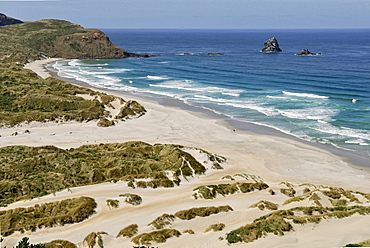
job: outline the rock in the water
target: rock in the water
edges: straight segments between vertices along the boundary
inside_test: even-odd
[[[321,53],[313,53],[306,49],[303,49],[298,53],[294,55],[321,55]]]
[[[214,55],[225,55],[221,53],[208,53],[207,55],[213,56]]]
[[[23,23],[24,22],[10,17],[8,17],[4,14],[0,13],[0,26],[10,25],[15,24]]]
[[[282,51],[279,46],[278,43],[277,39],[274,37],[264,42],[264,49],[263,47],[262,52],[268,53],[269,52],[280,52]]]

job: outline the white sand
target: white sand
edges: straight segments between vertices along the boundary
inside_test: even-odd
[[[366,192],[370,191],[370,172],[365,168],[353,166],[340,157],[317,147],[291,139],[274,136],[263,135],[239,130],[235,132],[224,121],[211,118],[204,113],[186,111],[175,107],[161,106],[155,100],[117,93],[126,100],[133,99],[144,105],[148,112],[140,118],[126,121],[109,128],[98,128],[96,122],[82,123],[73,122],[63,123],[35,123],[7,129],[0,129],[0,146],[17,145],[39,146],[46,145],[53,145],[63,148],[77,147],[86,144],[92,144],[134,141],[143,141],[151,144],[158,143],[166,143],[197,147],[226,157],[228,161],[223,171],[209,170],[206,175],[190,180],[173,189],[132,189],[127,187],[126,183],[109,183],[72,189],[72,193],[66,191],[34,200],[12,204],[8,208],[32,206],[37,203],[59,200],[83,195],[95,198],[99,205],[97,214],[81,223],[50,229],[39,230],[35,233],[15,234],[5,239],[5,245],[12,246],[23,236],[29,236],[32,242],[43,242],[61,238],[80,244],[84,237],[91,232],[105,231],[110,235],[104,238],[105,247],[133,247],[127,238],[115,238],[119,230],[131,224],[139,224],[139,233],[152,231],[147,224],[164,213],[172,214],[179,210],[200,206],[210,206],[231,205],[235,211],[187,221],[176,220],[172,227],[181,231],[192,228],[196,235],[184,234],[178,238],[172,238],[164,244],[152,244],[157,247],[228,247],[227,242],[217,239],[230,231],[247,224],[269,212],[248,207],[262,199],[281,204],[289,198],[278,192],[282,186],[278,184],[283,181],[292,182],[296,186],[301,183],[308,183],[338,187]],[[318,225],[293,226],[296,231],[288,233],[282,237],[271,235],[248,244],[236,244],[237,247],[336,247],[352,242],[359,242],[370,238],[370,216],[355,216],[339,220],[326,220]],[[231,182],[220,178],[226,175],[233,175],[237,173],[243,173],[259,175],[279,194],[272,196],[266,191],[220,197],[213,200],[193,199],[192,194],[196,186]],[[119,209],[109,210],[105,203],[105,199],[119,199],[118,195],[130,191],[143,197],[143,205],[136,207],[124,204],[122,197]],[[44,62],[28,63],[27,68],[31,69],[44,77]],[[209,225],[216,223],[226,223],[226,228],[221,232],[203,232]],[[289,205],[282,208],[289,208],[294,205]],[[31,133],[23,133],[27,129]],[[18,131],[16,136],[10,135]]]

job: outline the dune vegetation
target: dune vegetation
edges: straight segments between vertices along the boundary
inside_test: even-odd
[[[129,186],[135,187],[142,179],[146,179],[146,184],[150,186],[152,181],[153,188],[159,187],[168,181],[172,182],[171,186],[180,185],[181,177],[186,178],[195,175],[203,175],[207,169],[191,155],[183,150],[181,146],[156,144],[152,145],[141,142],[120,143],[93,145],[85,145],[75,149],[71,148],[66,150],[51,146],[38,147],[16,146],[0,147],[0,161],[2,165],[0,173],[0,205],[5,205],[20,200],[38,197],[73,187],[122,180],[127,181]]]
[[[181,236],[181,234],[178,230],[174,229],[162,229],[164,230],[155,231],[148,233],[143,233],[136,236],[132,238],[132,242],[138,245],[151,245],[152,242],[161,243],[162,243],[166,242],[169,238],[173,237],[177,237]]]
[[[336,218],[340,219],[341,218],[349,217],[355,214],[366,215],[370,214],[370,207],[364,206],[353,206],[349,207],[335,207],[331,208],[319,207],[299,207],[286,210],[278,210],[266,215],[262,216],[251,223],[227,233],[226,238],[229,243],[233,243],[244,242],[248,243],[265,236],[269,233],[280,236],[287,232],[294,230],[292,223],[296,224],[319,223],[324,219]]]
[[[23,123],[28,123],[34,121],[41,122],[52,121],[57,122],[74,120],[80,122],[94,120],[100,120],[99,126],[109,126],[115,123],[108,119],[111,112],[106,111],[107,106],[118,98],[114,96],[109,95],[73,85],[54,78],[40,79],[34,72],[22,68],[21,66],[4,62],[0,60],[0,79],[1,83],[0,92],[0,126],[11,127]],[[120,111],[120,115],[115,117],[115,120],[124,119],[135,116],[140,116],[146,112],[144,107],[134,101],[125,101],[119,97],[123,105]],[[85,99],[79,95],[90,95],[94,100]],[[102,120],[106,119],[105,124]]]
[[[193,197],[196,199],[201,198],[208,199],[212,199],[216,198],[218,194],[224,196],[224,197],[228,195],[238,193],[238,192],[245,193],[251,192],[255,190],[261,190],[269,188],[269,186],[265,183],[260,182],[252,183],[244,183],[236,182],[238,183],[230,184],[222,184],[214,185],[200,186],[194,189],[195,193],[194,192]]]
[[[42,204],[27,208],[19,208],[2,211],[0,211],[1,235],[8,236],[17,231],[21,232],[30,231],[36,231],[36,229],[58,226],[62,226],[66,224],[77,223],[86,219],[95,213],[95,209],[97,205],[94,199],[87,197],[81,197],[79,198],[74,198],[61,201]]]
[[[233,208],[228,205],[224,205],[226,206],[213,207],[215,206],[205,207],[193,208],[186,210],[181,210],[177,212],[173,215],[176,215],[174,216],[182,220],[189,220],[193,219],[197,217],[205,217],[222,212],[226,212],[233,211]]]

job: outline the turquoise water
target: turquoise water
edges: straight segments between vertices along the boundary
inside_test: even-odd
[[[130,52],[159,55],[160,56],[146,59],[96,60],[70,60],[58,62],[52,66],[60,76],[77,79],[98,87],[120,90],[131,93],[154,94],[179,100],[193,106],[201,107],[237,120],[265,125],[306,140],[340,148],[370,158],[370,30],[104,30],[114,44],[124,48]],[[261,53],[263,42],[272,37],[276,37],[283,52],[267,54]],[[293,55],[304,48],[323,54],[319,56],[299,56]],[[224,53],[220,56],[208,56],[207,53]]]

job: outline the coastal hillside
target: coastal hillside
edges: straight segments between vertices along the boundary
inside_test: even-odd
[[[26,62],[45,57],[72,58],[123,58],[131,56],[125,50],[114,45],[102,31],[95,29],[86,29],[79,25],[71,23],[67,21],[59,20],[41,20],[33,22],[26,22],[21,24],[5,26],[1,28],[0,37],[0,56],[9,56],[14,61]]]
[[[43,20],[11,25],[1,27],[0,38],[0,80],[1,84],[0,91],[1,96],[0,103],[0,127],[12,127],[23,123],[38,122],[61,122],[74,120],[79,122],[95,120],[99,120],[98,125],[104,127],[111,126],[121,120],[144,115],[145,108],[135,101],[127,101],[123,99],[76,86],[53,78],[40,78],[33,72],[23,68],[23,64],[48,57],[69,58],[123,58],[131,55],[124,50],[112,44],[104,33],[95,29],[86,29],[76,24],[59,20]]]

